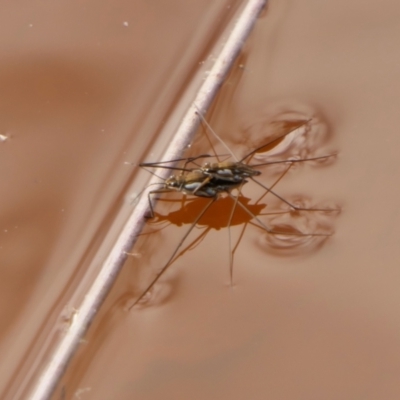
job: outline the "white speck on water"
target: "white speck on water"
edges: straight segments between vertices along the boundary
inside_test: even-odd
[[[7,135],[0,134],[0,142],[3,142],[7,140],[8,138],[9,140],[9,136]]]
[[[130,24],[126,21],[124,21],[123,24],[123,26],[128,27],[129,25]]]
[[[80,399],[82,399],[82,395],[86,393],[91,391],[91,387],[82,387],[84,388],[79,388],[75,393],[75,398]]]

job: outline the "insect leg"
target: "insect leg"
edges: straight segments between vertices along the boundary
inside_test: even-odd
[[[296,126],[283,134],[280,135],[272,139],[268,142],[256,148],[250,152],[241,159],[238,161],[245,163],[245,160],[249,158],[248,162],[250,161],[251,157],[252,156],[264,148],[271,145],[276,142],[278,142],[285,137],[296,130],[307,124],[312,120],[310,119],[306,120],[303,120],[298,122]]]
[[[233,265],[234,255],[237,249],[239,244],[243,237],[247,226],[247,221],[244,226],[241,230],[239,237],[235,245],[231,251],[231,241],[229,242],[230,248],[230,263],[231,279],[231,283],[233,280]],[[291,163],[286,170],[279,176],[271,186],[270,189],[273,189],[287,173],[292,166]],[[235,198],[235,202],[234,207],[232,210],[230,218],[228,227],[230,228],[230,224],[231,220],[233,217],[234,210],[236,209],[240,194],[241,194],[241,190],[243,185],[242,185],[237,189],[239,190],[239,194]],[[263,195],[258,198],[255,204],[257,204],[268,194],[267,190]],[[287,213],[287,211],[283,211],[282,213]]]
[[[207,176],[201,183],[193,192],[192,194],[198,196],[196,193],[207,184],[211,181],[212,177],[211,175],[209,176]]]
[[[253,218],[260,225],[257,225],[266,231],[271,234],[281,235],[298,236],[330,236],[333,234],[327,233],[329,234],[318,233],[314,233],[292,232],[284,232],[276,231],[267,227],[262,221],[243,204],[239,201],[237,202],[239,206]],[[235,198],[232,194],[228,193],[229,196],[233,199]]]
[[[333,153],[333,154],[322,156],[308,158],[300,159],[296,159],[290,160],[292,159],[282,160],[273,161],[257,164],[252,164],[248,166],[252,167],[256,167],[286,163],[298,163],[302,162],[319,160],[326,159],[328,158],[337,156],[337,153]]]
[[[170,263],[174,262],[176,260],[188,251],[193,249],[201,243],[201,242],[205,237],[210,230],[210,228],[207,228],[199,235],[182,250],[177,254],[175,254],[175,256],[171,261],[170,259]]]
[[[250,177],[253,181],[261,187],[265,189],[268,193],[270,193],[288,205],[293,209],[297,211],[319,211],[330,212],[339,211],[338,209],[334,209],[314,208],[309,208],[299,207],[291,203],[287,200],[278,194],[270,188],[260,182],[253,177]]]
[[[232,208],[231,211],[228,222],[228,228],[229,248],[229,263],[230,279],[231,287],[233,284],[233,257],[231,237],[231,224],[234,213],[236,209],[240,194],[241,194],[241,190],[244,184],[244,182],[242,182],[240,186],[236,189],[238,189],[238,195],[236,196],[232,196],[234,199],[234,203]]]
[[[145,217],[147,218],[154,218],[154,211],[151,196],[155,194],[159,194],[164,193],[174,192],[175,190],[167,188],[162,188],[164,189],[159,189],[148,192],[148,202],[150,211],[150,215],[148,216]]]
[[[129,308],[129,310],[133,308],[136,304],[138,304],[140,301],[153,287],[159,279],[165,272],[171,264],[171,262],[174,258],[178,251],[181,247],[186,239],[194,228],[201,218],[209,208],[217,199],[215,196],[204,208],[201,213],[197,216],[195,220],[191,226],[187,231],[180,241],[172,254],[165,264],[164,267],[160,270],[152,281],[142,293]]]
[[[207,158],[214,157],[214,156],[207,154],[203,154],[193,157],[187,157],[169,160],[167,161],[152,162],[148,162],[140,163],[139,166],[143,168],[147,167],[164,168],[171,169],[175,169],[175,168],[167,166],[165,166],[165,164],[172,163],[176,163],[181,161],[192,162],[197,160],[201,158]],[[176,168],[179,169],[181,168]]]
[[[235,161],[239,161],[238,160],[234,153],[212,128],[203,116],[197,106],[195,106],[196,110],[197,110],[196,113],[200,118],[203,122],[207,128],[222,145],[226,148],[229,153],[233,158]]]

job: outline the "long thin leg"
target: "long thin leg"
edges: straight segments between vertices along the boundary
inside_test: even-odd
[[[294,236],[331,236],[331,234],[313,233],[305,233],[299,232],[301,233],[289,232],[282,232],[276,231],[267,227],[258,217],[254,214],[243,204],[239,201],[238,202],[239,206],[247,212],[251,217],[257,221],[260,227],[261,227],[266,231],[271,234],[283,235]],[[229,196],[233,199],[235,198],[232,194],[228,193]]]
[[[243,228],[242,229],[238,239],[235,245],[231,251],[231,247],[230,250],[231,257],[230,255],[231,279],[231,284],[233,280],[233,264],[234,254],[236,251],[240,242],[242,239],[248,223],[245,223]],[[275,181],[269,189],[273,189],[287,173],[290,169],[292,167],[292,163],[288,167]],[[255,204],[258,204],[269,192],[270,191],[266,191],[263,195],[258,198]],[[235,197],[237,198],[236,199],[234,207],[236,208],[239,199],[241,188],[240,186],[239,191],[239,195]],[[287,213],[287,211],[283,211],[282,213]],[[232,212],[231,217],[232,219],[233,214]],[[231,246],[231,241],[230,244]]]
[[[188,251],[194,249],[204,238],[208,232],[209,232],[210,228],[205,228],[203,232],[202,232],[191,242],[181,251],[177,254],[175,256],[170,262],[171,263],[175,262],[176,260]]]
[[[255,164],[251,164],[248,166],[253,167],[257,167],[271,165],[283,163],[298,163],[302,162],[319,160],[333,157],[337,156],[337,152],[332,154],[324,156],[313,157],[309,158],[299,159],[289,160],[291,159],[272,161],[263,163]]]
[[[166,188],[162,189],[160,189],[152,191],[149,192],[147,196],[148,196],[148,200],[150,212],[150,216],[147,218],[154,218],[154,211],[151,199],[151,196],[155,194],[168,193],[172,192],[176,192],[177,191],[172,189]]]
[[[246,229],[249,224],[254,226],[260,229],[265,229],[259,225],[258,224],[251,221],[250,221],[246,223],[245,223],[243,228],[235,245],[233,248],[232,253],[234,255],[244,235]],[[289,212],[287,211],[282,211],[284,212],[279,212],[267,214],[262,214],[264,215],[268,215],[285,214]]]
[[[206,176],[199,186],[194,190],[192,194],[198,197],[197,192],[211,181],[212,177],[213,176]],[[199,197],[201,197],[200,195]]]
[[[269,188],[269,190],[267,190],[260,196],[256,202],[257,205],[259,201],[260,201],[269,193],[271,193],[271,191],[283,178],[289,171],[292,167],[292,164],[290,164],[286,169],[275,181]],[[257,183],[256,181],[255,183]]]
[[[203,116],[197,106],[195,106],[197,114],[206,126],[207,128],[214,136],[225,148],[228,151],[235,161],[239,161],[238,160],[234,153],[212,128]]]
[[[187,157],[170,160],[165,161],[153,162],[147,162],[141,163],[140,162],[139,167],[144,168],[148,167],[161,168],[168,169],[181,170],[185,168],[181,168],[169,166],[165,166],[164,164],[173,163],[177,162],[184,161],[187,163],[193,162],[199,159],[204,158],[210,158],[217,157],[209,154],[202,154],[197,156],[191,157]]]
[[[241,193],[241,189],[242,189],[244,183],[242,183],[238,188],[238,195],[236,196],[231,196],[234,197],[234,203],[229,217],[228,224],[228,228],[229,248],[229,260],[230,266],[229,264],[230,275],[230,279],[231,287],[233,284],[233,255],[232,251],[231,234],[231,224],[234,213],[235,212],[239,197]]]
[[[217,197],[215,197],[205,206],[201,213],[197,216],[195,220],[191,226],[187,231],[180,241],[172,254],[165,264],[163,268],[160,270],[152,281],[142,293],[138,298],[129,308],[129,310],[133,308],[152,288],[159,279],[165,272],[171,264],[171,262],[174,258],[180,248],[193,229],[201,218],[213,203],[216,201]]]
[[[264,148],[274,143],[275,142],[277,142],[296,130],[305,125],[312,120],[310,119],[306,120],[300,122],[302,123],[287,132],[281,135],[258,147],[250,152],[241,159],[240,158],[239,162],[245,162],[245,160],[259,151]]]
[[[319,211],[330,212],[339,211],[336,209],[314,208],[308,208],[300,207],[296,206],[278,194],[270,188],[269,188],[257,180],[253,177],[250,177],[254,182],[276,197],[280,200],[288,205],[293,209],[297,211]]]

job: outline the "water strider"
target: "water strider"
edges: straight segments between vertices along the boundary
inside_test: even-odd
[[[327,208],[300,207],[290,202],[275,192],[273,188],[295,163],[322,160],[336,156],[336,154],[298,159],[287,159],[256,164],[248,164],[255,154],[278,143],[295,130],[308,123],[309,120],[303,121],[296,127],[276,137],[251,151],[239,160],[227,146],[212,129],[202,115],[197,112],[200,118],[217,140],[221,142],[235,161],[219,161],[220,156],[205,154],[192,157],[160,162],[140,163],[140,167],[157,176],[150,168],[157,168],[168,169],[176,172],[163,182],[159,182],[160,188],[148,192],[149,212],[148,218],[154,218],[154,213],[152,197],[156,195],[172,192],[179,192],[186,195],[211,199],[199,213],[177,245],[172,254],[147,287],[134,302],[130,307],[130,309],[140,302],[153,287],[172,263],[188,236],[206,213],[214,202],[223,197],[230,197],[233,203],[231,208],[228,222],[230,262],[230,274],[232,283],[233,259],[233,253],[231,248],[230,227],[233,216],[237,207],[241,208],[257,226],[271,235],[290,236],[313,236],[328,237],[333,233],[308,232],[294,231],[283,229],[279,230],[268,227],[259,217],[254,214],[241,198],[242,187],[251,180],[265,190],[264,197],[268,192],[290,207],[291,211],[299,212],[304,211],[312,212],[314,211],[333,212],[339,209]],[[258,168],[274,164],[287,164],[288,166],[284,172],[272,186],[268,187],[255,178],[263,174]],[[217,162],[208,162],[209,158],[216,158]],[[231,193],[235,188],[238,194],[236,196]],[[179,161],[184,163],[179,167],[175,166]]]

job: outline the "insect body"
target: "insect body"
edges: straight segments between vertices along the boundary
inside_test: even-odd
[[[225,169],[215,172],[210,172],[205,168],[200,169],[188,172],[186,175],[176,176],[173,175],[165,181],[165,187],[175,189],[186,194],[194,195],[200,197],[214,197],[223,192],[229,192],[234,189],[247,182],[242,176],[238,175],[229,174],[230,171]]]
[[[229,193],[234,189],[241,187],[248,182],[246,178],[260,175],[262,173],[248,165],[238,162],[224,161],[226,162],[208,163],[204,163],[202,167],[188,169],[186,168],[180,169],[182,174],[176,175],[172,175],[163,183],[162,188],[156,190],[150,191],[148,195],[149,199],[149,204],[151,213],[150,216],[154,217],[154,212],[151,200],[151,196],[155,194],[165,193],[173,191],[178,191],[182,193],[199,197],[217,198],[220,193]],[[151,163],[143,163],[139,166],[144,167],[155,166],[159,167],[159,165]]]
[[[246,178],[253,176],[257,176],[262,173],[251,166],[244,164],[240,162],[236,162],[226,161],[227,162],[211,163],[205,163],[202,169],[204,173],[211,176],[215,179],[219,179],[228,181],[237,182],[241,181]]]

